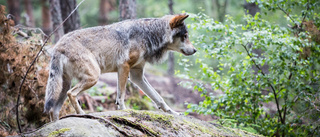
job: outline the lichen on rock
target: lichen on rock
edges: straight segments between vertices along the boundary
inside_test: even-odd
[[[176,136],[245,136],[260,136],[246,132],[236,129],[235,130],[219,125],[204,121],[188,116],[178,116],[158,111],[148,111],[126,110],[119,110],[117,111],[111,111],[105,112],[93,113],[86,115],[71,115],[61,119],[55,122],[49,123],[43,127],[33,132],[23,135],[26,136],[58,136],[62,135],[65,136]]]

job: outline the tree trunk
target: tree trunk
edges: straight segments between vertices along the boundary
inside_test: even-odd
[[[41,0],[42,10],[42,28],[43,32],[47,35],[49,35],[51,31],[51,16],[49,8],[50,8],[49,5],[48,0]]]
[[[220,2],[218,1],[220,0],[213,0],[215,1],[217,10],[218,18],[220,22],[224,22],[224,18],[225,16],[228,3],[228,0],[225,0],[222,6]]]
[[[117,1],[115,0],[100,0],[99,14],[98,21],[99,25],[107,25],[108,23],[108,13],[113,10],[115,10],[116,5]]]
[[[120,15],[119,19],[120,21],[128,19],[135,19],[136,17],[136,0],[120,0],[119,5],[119,9]]]
[[[173,15],[174,14],[173,7],[173,0],[168,0],[169,14]]]
[[[99,14],[98,21],[99,25],[107,25],[108,20],[107,16],[108,12],[108,0],[100,0]]]
[[[28,19],[26,21],[26,25],[31,27],[35,27],[35,23],[33,13],[33,9],[32,5],[31,0],[24,0],[26,12],[28,17],[27,17]]]
[[[63,25],[64,32],[65,34],[72,31],[80,28],[80,19],[77,9]],[[60,1],[62,20],[65,20],[68,16],[75,8],[77,5],[77,4],[76,0],[58,0]]]
[[[168,63],[168,68],[167,72],[169,76],[173,76],[174,74],[174,67],[175,63],[174,60],[174,54],[173,52],[169,52]],[[169,13],[172,15],[174,14],[173,7],[173,0],[168,0]]]
[[[20,20],[21,18],[20,13],[21,15],[20,6],[20,0],[7,0],[8,7],[9,11],[9,14],[13,15],[13,19],[16,25],[19,24],[20,24]]]
[[[49,0],[50,4],[50,9],[52,20],[53,30],[57,28],[62,22],[61,9],[59,0]],[[60,27],[54,34],[54,43],[55,43],[63,36],[64,32],[63,27]]]
[[[244,7],[246,11],[244,12],[247,14],[251,14],[249,15],[256,16],[254,15],[258,12],[260,12],[260,8],[254,3],[249,3],[245,0],[244,1]]]

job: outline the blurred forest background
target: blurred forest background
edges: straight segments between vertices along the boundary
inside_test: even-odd
[[[44,92],[48,75],[47,64],[49,60],[49,51],[54,44],[63,35],[73,30],[114,23],[125,19],[159,17],[169,14],[177,14],[185,12],[191,16],[185,21],[188,26],[191,41],[198,50],[196,55],[188,57],[175,53],[169,55],[169,59],[165,63],[147,67],[147,77],[157,90],[174,109],[196,117],[226,126],[268,136],[320,136],[320,90],[319,86],[320,62],[320,14],[320,2],[316,0],[164,0],[86,0],[80,6],[53,36],[31,69],[22,88],[20,109],[22,131],[30,131],[49,121],[47,115],[42,113],[43,109]],[[17,129],[15,104],[22,78],[47,36],[65,19],[81,0],[2,0],[0,4],[7,8],[1,7],[0,13],[1,33],[0,63],[1,67],[0,78],[1,89],[0,94],[0,136],[13,135],[19,133]],[[79,97],[83,108],[88,112],[115,110],[115,74],[107,74],[102,76],[98,84]],[[128,83],[127,105],[133,109],[155,109],[149,99],[133,85]],[[62,110],[61,115],[72,114],[74,110],[67,101]]]

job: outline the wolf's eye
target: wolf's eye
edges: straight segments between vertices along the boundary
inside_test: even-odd
[[[184,36],[184,39],[187,39],[188,35],[186,33]]]

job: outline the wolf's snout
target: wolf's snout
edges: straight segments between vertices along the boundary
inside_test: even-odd
[[[195,54],[197,51],[194,47],[192,52],[193,53],[189,55],[191,55]]]
[[[182,49],[181,52],[185,55],[187,56],[192,55],[195,53],[196,53],[197,50],[195,48],[192,48],[188,49]]]

